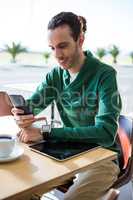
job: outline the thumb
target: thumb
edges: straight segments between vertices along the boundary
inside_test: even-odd
[[[42,120],[47,121],[47,118],[45,117],[35,117],[34,120],[34,122],[39,121],[44,121]]]

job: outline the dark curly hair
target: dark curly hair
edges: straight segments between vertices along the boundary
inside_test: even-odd
[[[53,30],[58,27],[66,24],[67,25],[70,27],[72,34],[73,39],[74,39],[76,42],[81,32],[84,33],[85,33],[87,29],[86,24],[86,20],[85,18],[81,16],[77,16],[77,15],[71,12],[60,12],[60,13],[56,15],[49,21],[48,26],[48,30]]]

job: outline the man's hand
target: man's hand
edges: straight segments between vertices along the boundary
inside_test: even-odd
[[[26,128],[31,126],[32,124],[33,123],[37,121],[47,120],[46,119],[46,117],[36,117],[38,118],[34,117],[34,116],[33,114],[27,115],[21,115],[25,112],[24,111],[20,109],[13,107],[15,108],[12,108],[11,112],[13,113],[15,121],[16,121],[17,125],[21,128]]]
[[[35,142],[39,141],[43,139],[43,137],[41,133],[39,128],[31,127],[27,127],[29,128],[25,128],[21,129],[22,130],[18,133],[18,137],[20,141],[26,143],[31,142]]]

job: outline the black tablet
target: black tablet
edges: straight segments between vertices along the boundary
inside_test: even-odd
[[[74,157],[98,147],[100,147],[96,144],[80,143],[70,142],[66,142],[48,141],[41,141],[41,142],[34,144],[30,145],[31,150],[42,154],[57,160],[59,161],[63,161]]]

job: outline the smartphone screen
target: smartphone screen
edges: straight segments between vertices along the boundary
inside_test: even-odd
[[[24,111],[24,113],[22,114],[18,114],[21,115],[25,115],[32,114],[32,111],[26,103],[26,102],[23,96],[21,95],[9,95],[9,97],[11,101],[11,102],[13,105],[15,107],[19,109],[25,110]]]

